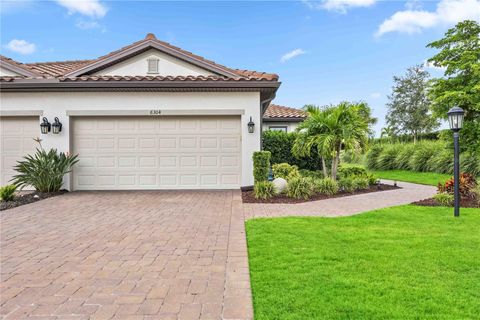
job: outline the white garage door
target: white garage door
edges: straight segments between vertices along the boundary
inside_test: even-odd
[[[79,155],[80,162],[73,171],[73,189],[78,190],[172,189],[224,189],[239,188],[241,177],[241,142],[240,117],[227,116],[207,117],[132,117],[84,117],[74,118],[72,132],[73,152]]]
[[[2,186],[10,183],[10,180],[15,173],[13,169],[19,159],[20,161],[23,156],[34,153],[38,145],[33,139],[40,135],[40,130],[38,117],[0,117],[0,149],[1,153],[0,160],[1,177],[0,178]]]

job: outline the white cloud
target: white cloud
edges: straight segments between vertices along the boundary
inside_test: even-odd
[[[34,43],[30,43],[24,40],[12,39],[6,46],[6,48],[16,53],[23,54],[21,55],[26,55],[31,54],[36,51],[36,46]]]
[[[441,0],[437,5],[436,10],[432,12],[423,10],[411,10],[399,11],[383,22],[379,27],[376,33],[376,36],[380,36],[386,33],[393,32],[398,32],[411,34],[420,32],[424,29],[431,28],[440,25],[451,25],[463,20],[469,19],[473,20],[480,21],[480,0]]]
[[[374,99],[377,99],[381,97],[381,93],[377,92],[374,92],[370,94],[370,97]]]
[[[100,18],[104,16],[108,12],[108,8],[98,0],[57,0],[57,3],[64,7],[68,9],[68,13],[71,14],[77,13],[88,16],[94,18]]]
[[[307,52],[302,49],[295,49],[283,55],[282,56],[280,60],[282,62],[286,62],[295,57],[302,55],[306,53]]]
[[[361,7],[367,7],[371,6],[375,4],[377,0],[323,0],[319,1],[301,0],[305,5],[311,9],[323,9],[331,11],[335,11],[341,13],[346,13],[350,8]]]

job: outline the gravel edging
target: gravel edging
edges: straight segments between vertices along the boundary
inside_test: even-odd
[[[35,191],[21,194],[16,194],[14,200],[10,201],[0,201],[0,211],[10,209],[24,205],[40,201],[49,198],[64,194],[68,192],[67,190],[61,190],[57,192],[52,192],[44,193]]]

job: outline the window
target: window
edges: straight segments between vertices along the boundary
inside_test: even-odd
[[[159,59],[155,58],[149,58],[148,60],[147,58],[148,64],[148,74],[158,74],[159,72]]]
[[[269,126],[269,130],[274,131],[280,131],[287,132],[287,126]]]

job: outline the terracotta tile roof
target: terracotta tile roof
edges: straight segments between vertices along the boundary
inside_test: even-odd
[[[246,77],[241,77],[231,78],[223,76],[158,76],[119,76],[99,75],[97,76],[63,77],[57,77],[61,82],[84,81],[208,81],[206,80],[215,81],[228,81],[232,82],[239,81],[270,81],[264,78]]]
[[[45,77],[59,77],[69,72],[79,68],[88,64],[96,60],[78,60],[76,61],[71,61],[49,62],[27,63],[26,66]]]
[[[54,62],[43,62],[22,64],[14,62],[44,77],[53,77],[58,78],[62,81],[74,81],[74,78],[64,77],[71,73],[86,67],[93,63],[97,63],[112,57],[129,49],[151,41],[175,51],[188,57],[202,62],[239,77],[230,77],[230,79],[241,80],[256,80],[277,81],[279,78],[277,74],[254,71],[247,70],[233,69],[224,66],[211,61],[163,41],[156,39],[153,34],[148,34],[146,38],[119,49],[93,60],[64,61]],[[222,76],[196,77],[175,77],[171,76],[159,77],[144,77],[141,79],[131,76],[137,80],[172,80],[172,78],[178,78],[175,80],[186,80],[184,78],[188,78],[187,80],[226,80],[227,77]],[[88,81],[94,81],[99,80],[93,76],[82,77],[76,80]],[[112,77],[106,78],[102,77],[102,80],[123,80],[130,77]],[[3,81],[9,81],[5,79]]]
[[[307,117],[307,113],[302,110],[294,108],[278,105],[274,104],[270,104],[263,116],[263,119],[267,120],[270,119],[303,119]]]
[[[31,69],[28,65],[20,63],[12,59],[2,55],[0,55],[0,62],[10,64],[22,69],[31,73],[36,73],[35,71]]]

